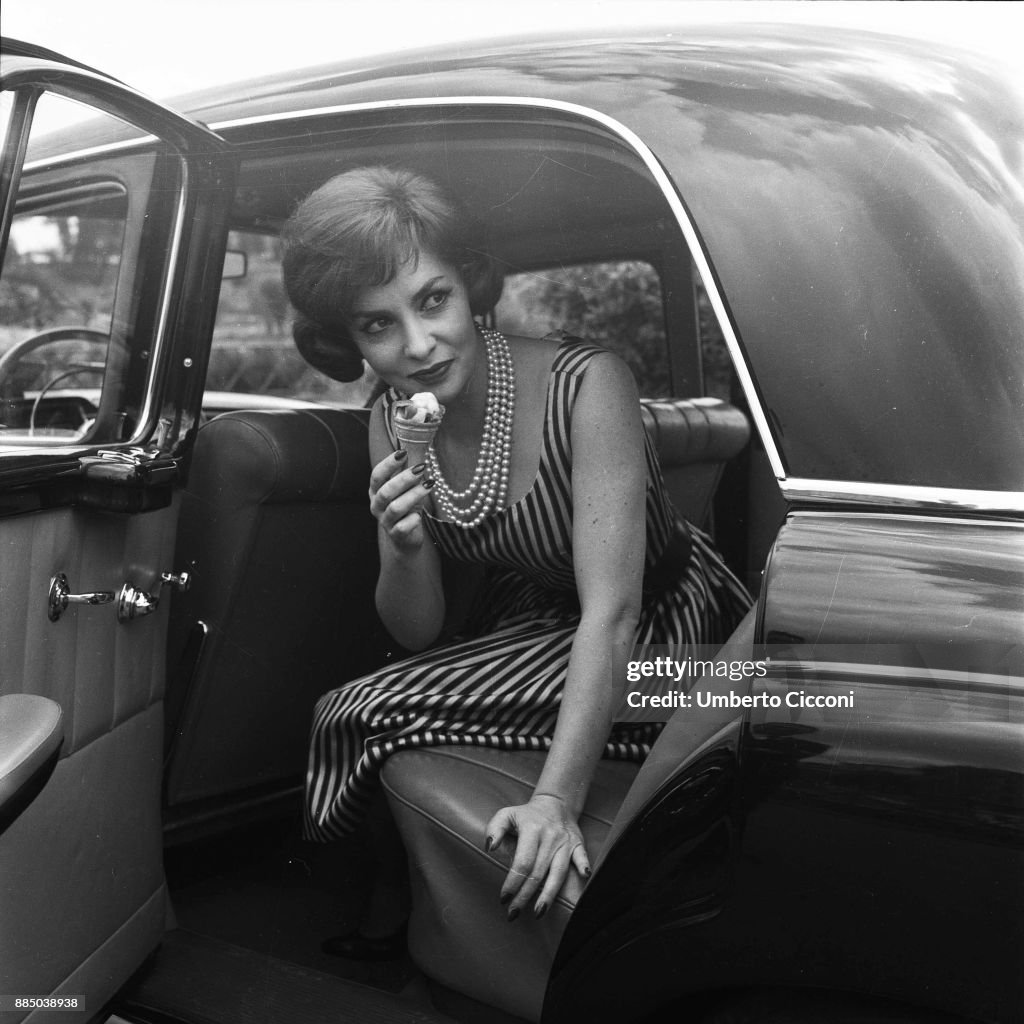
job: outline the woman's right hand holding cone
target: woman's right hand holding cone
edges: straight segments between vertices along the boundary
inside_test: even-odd
[[[420,547],[426,538],[420,510],[428,498],[433,482],[426,474],[426,462],[407,469],[408,456],[405,451],[399,450],[386,457],[375,466],[371,474],[369,490],[370,509],[385,535],[396,548],[402,551],[411,551]]]

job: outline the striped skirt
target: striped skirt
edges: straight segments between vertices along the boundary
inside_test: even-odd
[[[304,831],[307,839],[326,841],[344,836],[358,826],[379,785],[379,771],[385,758],[401,750],[433,745],[468,744],[507,750],[546,750],[550,746],[578,621],[574,594],[554,594],[510,572],[489,582],[487,633],[434,648],[349,683],[322,696],[315,709],[307,777]],[[751,600],[704,535],[692,527],[693,551],[688,568],[672,586],[645,599],[636,638],[639,645],[665,644],[679,661],[693,654],[694,646],[722,643],[745,612]],[[604,757],[643,761],[663,723],[616,721],[606,742]]]

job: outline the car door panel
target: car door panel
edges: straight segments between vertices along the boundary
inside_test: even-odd
[[[161,787],[167,607],[160,574],[172,571],[179,502],[175,494],[198,408],[212,319],[210,293],[217,287],[225,237],[223,196],[210,185],[230,182],[234,157],[218,137],[101,76],[35,57],[5,44],[3,87],[24,97],[48,90],[123,119],[132,142],[69,158],[49,159],[44,140],[5,142],[5,162],[27,152],[25,168],[6,177],[4,238],[19,211],[39,218],[34,228],[42,255],[29,260],[10,238],[3,270],[20,272],[21,294],[36,302],[25,315],[5,309],[4,345],[79,309],[83,320],[97,313],[95,294],[79,288],[84,272],[113,274],[117,281],[100,296],[108,344],[96,387],[95,420],[77,429],[7,419],[0,443],[0,695],[29,694],[53,699],[61,708],[63,737],[56,763],[41,774],[0,833],[0,992],[85,997],[88,1014],[96,1013],[160,940],[164,927],[166,895],[162,864]],[[122,188],[123,239],[115,250],[97,249],[99,262],[65,255],[85,231],[90,205],[107,201],[97,184]],[[61,354],[30,389],[7,377],[3,401],[39,408],[66,372]],[[70,595],[109,594],[102,603],[52,602],[53,581],[62,573]],[[42,323],[31,316],[46,296],[57,296]],[[50,239],[46,224],[67,225]],[[30,1021],[46,1014],[25,1011]]]
[[[773,955],[801,965],[800,985],[846,986],[854,976],[870,994],[908,1001],[927,990],[935,1008],[985,1019],[1010,1019],[1024,997],[1016,968],[1024,893],[1021,873],[1024,803],[1024,530],[1019,523],[889,514],[807,511],[790,515],[773,550],[766,572],[761,632],[771,665],[765,688],[781,705],[750,711],[745,739],[744,850],[735,900],[743,909],[734,924],[752,936],[784,906],[793,926],[771,940]],[[813,863],[837,865],[818,884],[815,904],[798,901],[807,872]],[[912,918],[921,938],[908,949],[902,922]],[[953,955],[961,971],[936,973],[934,965]],[[849,706],[813,707],[813,703],[848,697]],[[794,935],[803,952],[789,960]]]
[[[52,578],[63,571],[75,591],[118,591],[125,582],[150,587],[172,566],[176,506],[135,517],[65,508],[0,521],[0,570],[5,580],[25,581],[27,589],[20,601],[13,598],[0,604],[0,630],[5,638],[2,662],[5,689],[20,689],[50,697],[61,705],[64,713],[64,756],[88,744],[106,729],[115,727],[159,697],[166,615],[158,613],[126,623],[117,622],[115,605],[70,605],[56,623],[48,618],[48,592]],[[138,685],[143,678],[151,680],[147,686]]]
[[[1024,531],[1018,523],[876,513],[808,512],[791,513],[777,539],[767,567],[762,633],[765,643],[830,644],[846,642],[864,644],[899,644],[908,636],[921,643],[957,644],[970,625],[969,645],[985,642],[1018,644],[1024,641]],[[884,584],[887,599],[884,605],[877,599]],[[892,616],[893,604],[904,610],[900,616]]]
[[[657,1006],[685,992],[746,986],[856,992],[863,996],[914,1003],[926,991],[932,1008],[992,1020],[1011,1019],[1024,996],[1015,965],[1021,942],[1024,793],[1024,531],[1019,523],[808,510],[790,513],[773,545],[748,643],[727,645],[718,658],[766,660],[766,675],[722,685],[722,695],[768,696],[772,705],[699,707],[675,716],[644,767],[559,949],[546,1004],[547,1020],[570,1003],[597,1020],[614,1020],[616,979],[629,975],[643,994],[640,1006]],[[951,956],[963,967],[958,973],[934,970]],[[912,918],[919,941],[907,949],[906,922]],[[657,871],[636,872],[637,863],[658,864]],[[704,677],[693,693],[713,689]]]

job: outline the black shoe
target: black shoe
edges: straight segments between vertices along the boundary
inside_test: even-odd
[[[324,953],[349,959],[364,961],[388,961],[400,959],[407,951],[407,928],[404,924],[399,930],[391,935],[380,937],[368,937],[361,934],[358,930],[350,934],[330,937],[323,942],[321,948]]]

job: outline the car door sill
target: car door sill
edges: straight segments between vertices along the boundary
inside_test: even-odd
[[[287,1021],[291,1024],[414,1024],[454,1024],[453,1020],[418,1002],[181,928],[167,932],[158,952],[121,992],[112,1010],[130,1022],[175,1021],[190,1024],[230,1024],[258,1019]]]

